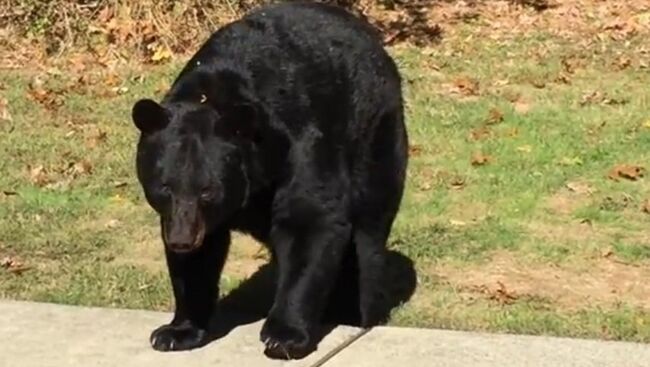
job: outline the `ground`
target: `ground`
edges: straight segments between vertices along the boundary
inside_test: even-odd
[[[650,341],[650,236],[646,230],[650,216],[650,184],[643,174],[650,156],[650,49],[646,43],[650,26],[650,7],[640,2],[584,0],[538,12],[497,1],[488,6],[471,6],[471,1],[437,6],[428,14],[443,30],[437,42],[419,46],[399,43],[389,48],[404,75],[411,157],[406,195],[388,246],[415,260],[419,286],[411,301],[395,311],[391,323],[401,325]],[[0,71],[0,247],[0,297],[77,304],[169,310],[172,302],[155,215],[146,205],[134,174],[135,131],[128,117],[134,100],[144,96],[160,97],[187,57],[181,54],[159,65],[135,63],[90,63],[74,57],[35,68],[7,61]],[[225,294],[238,285],[267,260],[267,254],[251,239],[238,235],[222,281]]]

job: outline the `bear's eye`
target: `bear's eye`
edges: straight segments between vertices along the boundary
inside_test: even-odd
[[[165,184],[163,184],[162,186],[161,184],[160,192],[165,195],[169,195],[171,193],[171,189],[169,185]]]
[[[208,201],[214,198],[214,191],[209,188],[208,188],[201,190],[201,194],[200,197],[202,201]]]

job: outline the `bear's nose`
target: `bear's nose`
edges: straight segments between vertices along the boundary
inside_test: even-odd
[[[196,202],[188,200],[174,200],[172,203],[172,215],[165,219],[163,231],[165,244],[171,252],[181,253],[189,252],[196,249],[201,246],[205,233],[205,224],[202,215]]]

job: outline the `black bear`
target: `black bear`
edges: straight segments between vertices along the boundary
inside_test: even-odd
[[[215,32],[185,66],[160,104],[150,99],[137,100],[132,109],[132,120],[140,132],[136,159],[137,175],[149,204],[159,214],[163,242],[175,300],[175,313],[171,323],[154,330],[150,342],[155,350],[188,350],[209,342],[208,324],[216,306],[220,274],[226,258],[232,230],[248,233],[268,246],[278,270],[274,301],[260,334],[267,356],[274,358],[302,358],[312,350],[315,336],[344,261],[353,255],[358,269],[358,304],[361,326],[368,327],[384,322],[380,309],[388,236],[403,195],[408,145],[404,120],[400,78],[396,65],[384,49],[380,37],[370,25],[338,7],[314,3],[291,2],[264,6]]]

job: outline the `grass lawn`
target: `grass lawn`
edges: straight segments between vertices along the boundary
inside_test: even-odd
[[[506,37],[483,37],[476,24],[459,24],[440,44],[421,48],[398,46],[391,49],[404,75],[411,154],[407,191],[388,246],[414,260],[418,277],[417,291],[409,302],[395,310],[391,324],[400,325],[587,337],[650,342],[650,235],[648,231],[650,184],[639,167],[648,166],[650,151],[650,54],[645,36],[597,37],[581,43],[545,31],[515,32]],[[171,310],[172,304],[156,217],[146,204],[134,174],[136,131],[130,121],[130,108],[137,97],[160,96],[184,62],[181,58],[160,66],[131,65],[113,69],[90,66],[85,71],[10,69],[0,70],[0,96],[5,98],[8,114],[0,122],[0,297],[76,304]],[[266,255],[252,239],[237,237],[222,281],[224,293],[236,287],[266,261]]]

